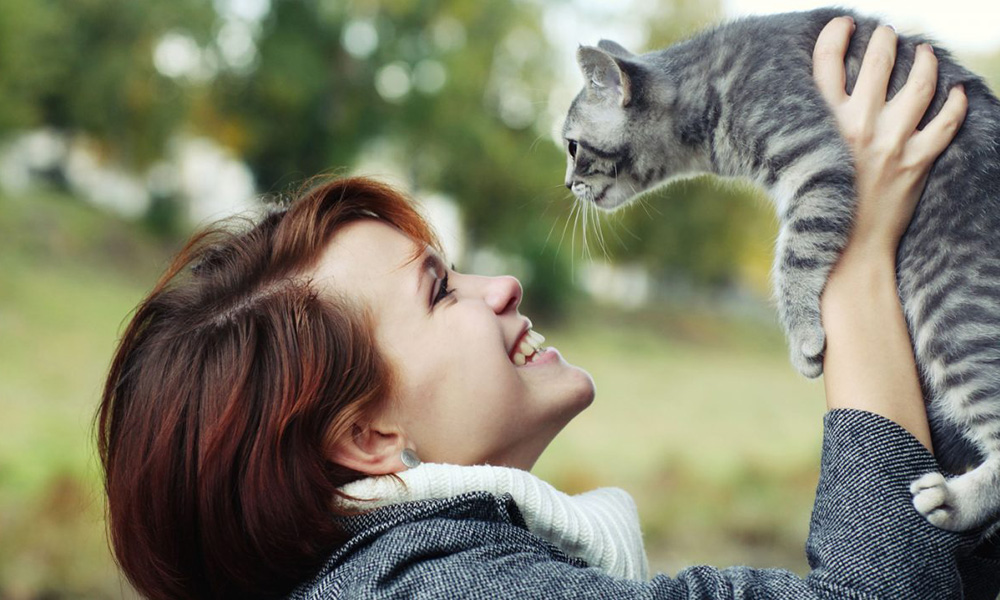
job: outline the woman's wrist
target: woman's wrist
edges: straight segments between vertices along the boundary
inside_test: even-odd
[[[821,302],[822,321],[828,336],[824,364],[828,408],[853,408],[875,413],[890,419],[905,428],[929,449],[931,444],[916,367],[900,300],[898,296],[894,252],[852,246],[845,253],[829,277]]]
[[[831,272],[822,297],[822,305],[841,296],[850,298],[858,294],[869,293],[876,289],[891,289],[895,295],[896,285],[895,248],[891,248],[886,244],[863,244],[852,243],[845,251]]]

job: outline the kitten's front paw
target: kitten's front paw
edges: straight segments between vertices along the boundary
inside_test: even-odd
[[[817,323],[813,325],[794,328],[789,335],[791,358],[793,365],[801,374],[808,378],[815,378],[823,373],[823,354],[825,347],[825,334],[820,324]]]

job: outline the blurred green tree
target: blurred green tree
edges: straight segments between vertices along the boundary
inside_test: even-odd
[[[247,73],[226,72],[216,80],[217,107],[207,126],[220,128],[220,118],[242,133],[239,149],[250,163],[262,190],[280,190],[310,174],[347,167],[376,141],[393,150],[414,189],[445,192],[461,205],[470,246],[489,245],[524,258],[532,271],[526,278],[536,282],[548,277],[566,281],[569,253],[558,259],[555,250],[527,252],[528,240],[544,239],[559,214],[543,215],[546,203],[564,200],[562,151],[549,142],[540,143],[535,117],[544,106],[553,75],[553,53],[541,31],[539,5],[515,0],[444,0],[376,2],[329,2],[309,0],[275,1],[257,39],[259,63]],[[562,302],[557,291],[548,290],[546,304],[535,309],[559,312]]]
[[[0,14],[0,134],[45,124],[66,131],[86,133],[118,162],[136,169],[147,165],[162,154],[166,143],[186,121],[190,95],[183,80],[169,79],[154,67],[154,47],[168,31],[183,35],[203,45],[207,43],[217,16],[211,4],[202,0],[173,0],[164,3],[151,0],[6,0]]]
[[[657,273],[680,274],[701,285],[724,285],[740,275],[748,258],[767,255],[766,208],[755,207],[742,189],[720,188],[709,179],[679,185],[651,195],[646,211],[634,208],[602,220],[604,244],[595,249],[594,219],[579,218],[563,185],[564,154],[548,135],[544,114],[554,82],[566,76],[558,54],[542,31],[544,11],[557,3],[521,0],[270,0],[260,21],[243,19],[240,26],[251,39],[251,59],[237,69],[226,63],[223,37],[232,19],[228,0],[177,0],[167,3],[150,0],[8,0],[0,14],[0,133],[43,124],[88,134],[108,157],[139,172],[163,154],[165,142],[184,129],[212,137],[247,159],[263,192],[279,192],[317,172],[343,170],[366,153],[394,155],[415,191],[444,191],[461,205],[470,247],[490,246],[521,258],[527,269],[518,275],[538,290],[534,310],[561,313],[573,288],[553,283],[569,280],[572,258],[584,254],[582,228],[591,242],[590,253],[644,264]],[[718,1],[675,0],[661,2],[634,26],[648,29],[648,50],[682,39],[714,20],[720,12]],[[157,233],[174,235],[177,210],[171,198],[158,198],[147,220]],[[171,74],[156,59],[169,41],[186,49],[195,64]]]

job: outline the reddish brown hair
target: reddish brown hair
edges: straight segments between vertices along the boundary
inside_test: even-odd
[[[370,322],[364,310],[331,297],[320,297],[304,275],[341,225],[361,219],[380,218],[417,241],[438,246],[432,232],[403,196],[389,187],[365,178],[330,181],[306,191],[286,209],[273,212],[249,229],[234,230],[230,221],[198,233],[188,242],[134,314],[115,353],[97,416],[99,450],[105,474],[109,534],[118,563],[134,586],[149,598],[257,598],[283,595],[315,571],[346,536],[335,522],[337,488],[362,475],[328,461],[326,448],[349,433],[352,423],[387,397],[392,375],[376,348]]]

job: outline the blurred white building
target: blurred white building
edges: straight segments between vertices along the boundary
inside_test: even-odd
[[[39,129],[9,138],[0,151],[0,189],[9,194],[23,194],[43,180],[57,180],[77,196],[97,206],[128,218],[138,218],[146,213],[154,196],[171,197],[182,203],[185,216],[190,224],[198,224],[246,211],[256,206],[256,192],[251,170],[229,151],[207,138],[179,137],[172,142],[165,158],[139,176],[103,159],[98,149],[84,136],[70,136],[51,129]]]

